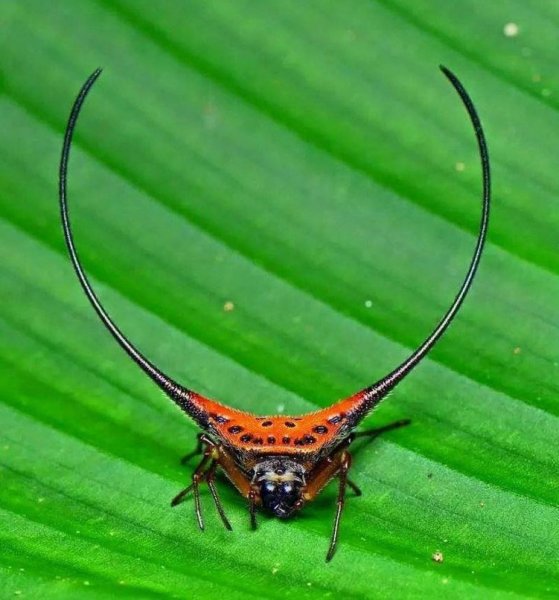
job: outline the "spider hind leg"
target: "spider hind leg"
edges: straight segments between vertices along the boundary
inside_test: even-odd
[[[353,439],[361,438],[366,437],[372,440],[384,433],[407,426],[411,424],[411,419],[403,419],[390,423],[384,426],[365,431],[357,432],[353,434]]]
[[[196,437],[197,437],[197,443],[195,449],[190,452],[186,454],[181,458],[180,463],[183,465],[187,464],[190,460],[192,458],[201,454],[202,454],[204,448],[205,442],[203,439],[205,433],[198,433]]]

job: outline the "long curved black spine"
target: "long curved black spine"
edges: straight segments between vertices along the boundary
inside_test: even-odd
[[[366,388],[359,393],[361,397],[357,411],[361,419],[400,382],[414,367],[418,365],[440,338],[453,320],[461,306],[471,286],[479,264],[487,234],[490,210],[491,188],[490,161],[484,132],[478,114],[470,97],[457,77],[446,67],[440,66],[441,70],[453,86],[462,101],[472,123],[477,141],[481,163],[483,187],[482,198],[482,210],[480,224],[476,246],[465,278],[458,293],[448,310],[433,331],[417,349],[402,363],[390,373],[374,384]]]
[[[192,404],[191,399],[193,392],[181,386],[159,369],[138,350],[119,329],[102,305],[92,287],[82,266],[74,243],[68,211],[67,192],[67,174],[73,135],[82,106],[89,92],[101,73],[102,69],[96,69],[85,82],[75,100],[67,123],[61,156],[59,174],[59,198],[62,224],[64,236],[71,261],[82,288],[92,306],[104,325],[123,349],[146,374],[184,410],[200,422],[201,417],[198,413],[197,407]]]
[[[486,141],[480,120],[472,101],[460,81],[450,70],[441,66],[442,71],[452,84],[464,104],[472,123],[478,144],[482,168],[483,190],[482,212],[477,243],[468,271],[460,289],[449,309],[430,335],[425,340],[408,358],[389,374],[359,393],[360,399],[356,408],[354,425],[366,414],[420,362],[441,337],[456,315],[470,288],[477,270],[485,242],[489,219],[491,192],[490,165]],[[165,374],[143,355],[126,337],[115,324],[98,299],[89,282],[78,256],[74,243],[68,214],[67,195],[67,171],[73,134],[81,108],[90,90],[101,73],[101,69],[96,69],[84,83],[73,105],[66,129],[60,164],[59,194],[62,223],[66,243],[73,266],[84,292],[100,319],[119,344],[144,372],[180,406],[200,424],[205,426],[205,419],[192,399],[193,392],[181,386]]]

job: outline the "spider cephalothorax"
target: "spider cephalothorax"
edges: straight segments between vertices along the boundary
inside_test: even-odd
[[[303,494],[305,483],[305,470],[303,466],[296,462],[281,456],[276,456],[255,465],[253,472],[252,483],[258,485],[260,501],[264,508],[278,517],[284,519],[290,517],[294,512],[302,507],[304,501]]]
[[[452,304],[432,332],[416,350],[394,370],[369,387],[329,407],[306,415],[292,416],[256,416],[208,399],[177,383],[146,358],[127,338],[109,316],[92,289],[76,252],[69,220],[67,200],[67,169],[73,133],[83,102],[101,71],[97,69],[86,81],[74,102],[65,134],[60,166],[60,205],[64,235],[72,263],[85,294],[103,323],[119,344],[138,365],[203,431],[198,437],[198,446],[194,454],[202,454],[202,459],[192,475],[192,483],[172,500],[172,505],[178,505],[191,490],[194,496],[195,510],[200,528],[204,529],[199,490],[201,482],[207,484],[225,528],[232,529],[220,501],[215,483],[216,469],[221,469],[243,497],[247,499],[252,527],[256,528],[256,510],[261,507],[283,519],[288,518],[317,496],[332,479],[337,477],[339,481],[337,506],[327,559],[331,560],[336,548],[340,520],[347,486],[360,495],[359,488],[347,478],[352,459],[348,449],[355,438],[361,436],[373,437],[386,431],[408,424],[406,419],[380,428],[358,433],[353,432],[364,417],[425,357],[453,320],[470,288],[480,260],[488,228],[490,197],[490,173],[488,152],[481,124],[472,102],[462,85],[450,71],[441,67],[463,102],[474,128],[480,153],[483,179],[483,199],[481,219],[477,242],[467,274]]]

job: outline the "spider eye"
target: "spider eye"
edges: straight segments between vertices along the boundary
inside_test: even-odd
[[[265,486],[265,490],[268,492],[274,492],[276,488],[276,487],[275,483],[271,482],[266,482]]]
[[[284,483],[283,488],[283,492],[288,494],[292,492],[293,488],[293,485],[290,483]]]

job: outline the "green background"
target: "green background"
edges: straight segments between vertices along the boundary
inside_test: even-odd
[[[559,438],[559,187],[557,169],[559,120],[558,3],[550,1],[406,0],[157,2],[141,0],[55,2],[3,0],[0,4],[0,246],[0,596],[38,598],[72,597],[467,598],[557,597],[559,568],[558,449]],[[378,379],[402,360],[429,332],[457,290],[473,249],[480,208],[480,168],[471,126],[455,92],[436,68],[441,62],[456,72],[474,99],[486,128],[494,172],[494,203],[488,246],[472,293],[446,337],[424,363],[364,422],[368,427],[411,416],[414,424],[367,445],[356,446],[353,476],[365,496],[348,500],[338,554],[330,565],[324,562],[334,507],[334,485],[290,523],[262,516],[258,532],[250,532],[245,503],[228,484],[219,485],[234,531],[224,531],[205,492],[207,531],[197,531],[191,501],[171,510],[168,503],[190,477],[177,459],[193,446],[196,429],[137,369],[106,334],[82,295],[67,258],[60,230],[56,191],[58,157],[69,107],[82,82],[98,65],[105,68],[82,113],[70,168],[70,202],[80,254],[104,302],[127,334],[160,367],[186,385],[233,406],[260,413],[298,413],[325,406]],[[503,34],[507,22],[519,24],[516,37]],[[436,550],[443,552],[444,563],[431,561]]]

